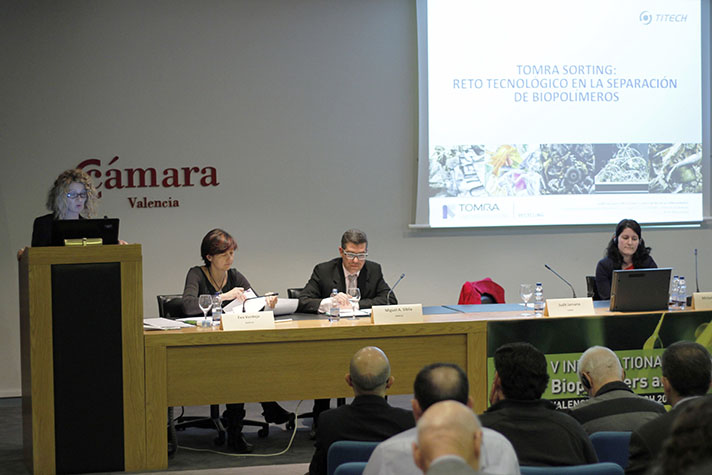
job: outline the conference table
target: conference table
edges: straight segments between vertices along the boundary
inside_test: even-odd
[[[373,325],[369,318],[344,318],[332,323],[325,316],[293,315],[286,319],[276,318],[275,330],[221,331],[215,328],[190,328],[178,330],[144,332],[145,352],[147,469],[163,469],[167,467],[167,443],[166,416],[168,407],[280,400],[305,400],[353,396],[352,391],[344,381],[352,355],[363,346],[378,346],[388,355],[395,380],[388,394],[411,394],[414,378],[421,367],[434,362],[449,362],[459,364],[468,374],[475,412],[482,413],[487,407],[488,358],[501,341],[536,339],[537,335],[546,339],[544,346],[551,346],[548,342],[580,340],[576,349],[607,342],[605,335],[612,324],[624,326],[612,334],[631,333],[625,328],[643,328],[644,333],[662,322],[661,312],[647,312],[618,318],[601,303],[597,303],[594,315],[585,317],[521,317],[523,307],[516,304],[424,307],[424,323]],[[684,339],[694,335],[694,326],[710,322],[710,312],[685,311],[678,314],[691,316],[681,332],[674,323],[678,318],[666,317],[673,332],[668,338]]]

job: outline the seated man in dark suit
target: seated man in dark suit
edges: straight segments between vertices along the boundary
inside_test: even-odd
[[[349,372],[346,376],[346,383],[353,388],[355,398],[352,403],[321,413],[321,420],[316,433],[315,452],[310,464],[309,473],[313,475],[324,475],[327,469],[327,452],[332,443],[341,440],[368,441],[381,441],[414,426],[413,412],[403,409],[391,407],[385,399],[386,390],[392,385],[394,379],[390,374],[390,364],[384,352],[376,347],[364,347],[351,358]]]
[[[671,411],[643,425],[632,433],[629,450],[629,461],[626,474],[640,474],[645,473],[649,466],[661,451],[663,442],[669,434],[673,423],[681,408],[694,399],[703,396],[709,391],[712,378],[712,362],[710,358],[710,354],[704,346],[694,342],[680,341],[669,346],[664,352],[662,358],[662,380],[665,396],[672,407]]]
[[[608,348],[599,346],[594,346],[585,351],[580,358],[578,364],[578,371],[580,379],[590,398],[568,412],[581,423],[588,434],[592,434],[599,431],[633,431],[645,423],[658,417],[666,412],[663,405],[644,397],[635,394],[624,381],[625,373],[616,354]]]
[[[549,379],[545,355],[528,343],[514,343],[500,346],[494,354],[495,375],[490,396],[491,407],[480,418],[481,426],[491,428],[501,433],[512,443],[519,459],[520,466],[554,466],[577,465],[596,463],[598,459],[588,436],[581,425],[573,417],[556,410],[555,404],[540,398],[547,386]]]
[[[429,475],[441,474],[446,475],[472,475],[479,474],[479,459],[482,441],[482,430],[476,416],[468,406],[456,401],[449,400],[435,403],[424,412],[417,425],[417,442],[413,442],[413,458],[417,466],[425,473]]]
[[[348,229],[342,236],[339,249],[340,257],[319,264],[315,266],[311,277],[301,292],[297,311],[301,313],[327,313],[330,306],[330,296],[333,289],[337,289],[339,293],[337,299],[341,308],[352,309],[346,290],[353,287],[360,289],[361,297],[358,308],[370,308],[374,305],[398,304],[396,298],[389,286],[384,280],[380,264],[366,260],[368,247],[368,241],[365,233],[356,229]],[[314,416],[313,437],[320,413],[329,408],[329,399],[320,399],[315,401],[313,410]]]
[[[358,308],[370,308],[374,305],[398,304],[395,296],[390,290],[389,285],[385,282],[380,265],[374,262],[365,260],[368,255],[368,243],[366,233],[356,229],[349,229],[342,236],[339,251],[341,257],[316,265],[309,280],[300,294],[298,312],[309,313],[325,313],[329,310],[331,292],[335,287],[340,293],[338,298],[341,308],[352,309],[346,293],[347,288],[355,287],[360,289],[361,297]]]

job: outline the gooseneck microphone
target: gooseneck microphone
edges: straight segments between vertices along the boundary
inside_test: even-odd
[[[565,279],[554,270],[547,264],[544,264],[546,268],[554,274],[571,288],[573,296],[573,298],[576,298],[576,294],[573,286]]]
[[[700,292],[699,288],[698,271],[698,249],[696,248],[694,249],[695,267],[695,276],[696,288],[696,292]]]
[[[405,276],[405,273],[402,273],[399,278],[394,285],[390,288],[388,293],[387,296],[387,300],[386,305],[390,305],[390,297],[396,287],[401,281]]]

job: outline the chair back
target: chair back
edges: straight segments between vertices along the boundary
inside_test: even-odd
[[[592,434],[590,438],[600,462],[610,462],[618,464],[624,469],[627,467],[629,456],[629,445],[632,432],[601,431]]]
[[[520,471],[521,475],[624,475],[624,471],[618,464],[607,462],[605,463],[599,463],[582,465],[568,466],[544,467],[520,466]]]
[[[297,299],[301,296],[300,295],[303,290],[303,288],[288,288],[287,291],[287,297],[291,299]]]
[[[371,454],[379,442],[349,441],[336,441],[329,447],[327,455],[327,475],[334,475],[336,468],[343,464],[350,462],[367,462]]]
[[[503,288],[489,278],[486,278],[478,281],[465,282],[462,287],[458,301],[458,305],[468,304],[501,303],[505,303],[505,292]]]
[[[183,318],[182,294],[165,294],[163,295],[157,295],[159,313],[159,317],[174,319]]]
[[[596,281],[594,276],[585,276],[586,280],[587,292],[587,297],[591,297],[594,300],[601,300],[600,294],[598,294]]]
[[[335,469],[334,475],[360,475],[364,472],[367,462],[348,462],[340,465]]]

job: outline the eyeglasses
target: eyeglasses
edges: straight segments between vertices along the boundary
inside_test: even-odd
[[[368,253],[354,253],[343,251],[344,256],[348,259],[350,260],[357,259],[361,261],[365,260],[368,255]]]
[[[79,192],[81,193],[74,192],[70,192],[66,194],[67,198],[71,199],[75,199],[79,198],[86,199],[88,196],[87,192]]]

